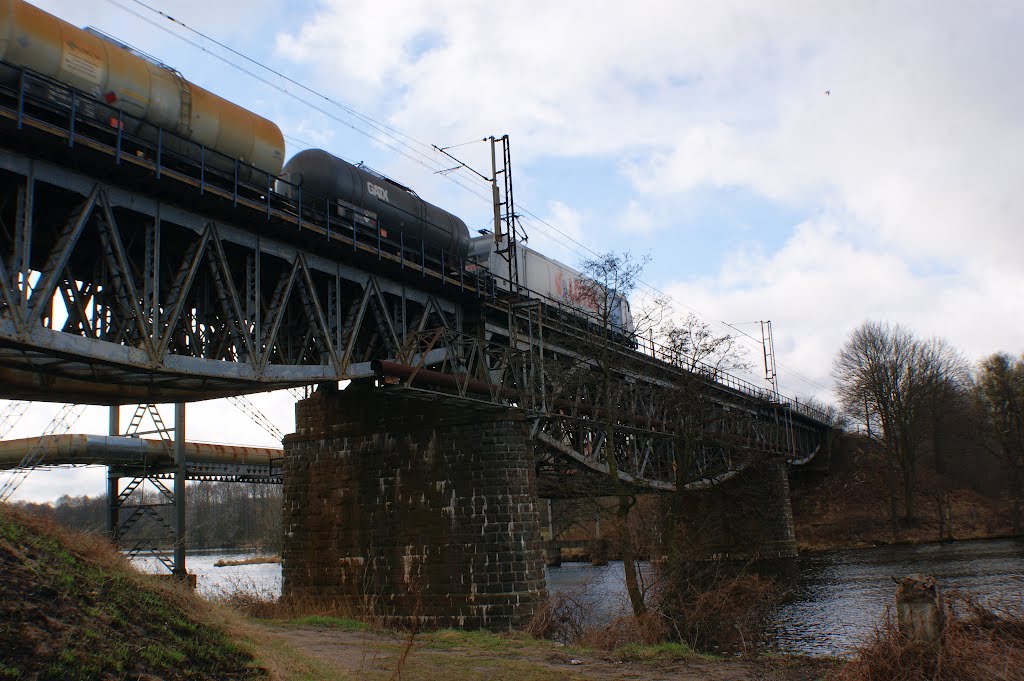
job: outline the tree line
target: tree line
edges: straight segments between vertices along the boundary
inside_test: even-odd
[[[940,475],[967,476],[977,483],[986,483],[978,478],[983,471],[1006,482],[1003,491],[1010,499],[1013,532],[1021,533],[1021,499],[1024,480],[1024,357],[1000,352],[989,355],[973,366],[949,342],[941,338],[920,338],[904,325],[867,321],[852,332],[835,359],[833,374],[836,381],[836,393],[848,423],[863,431],[884,453],[889,481],[891,519],[911,526],[917,521],[916,502],[919,467],[930,452],[931,466]]]
[[[186,485],[186,539],[190,549],[237,548],[251,548],[269,552],[279,552],[281,539],[281,489],[279,485],[198,481]],[[106,496],[76,496],[64,495],[51,503],[17,502],[16,505],[28,511],[47,516],[67,527],[88,532],[103,533],[107,532],[108,502]],[[158,541],[162,539],[162,528],[147,520],[131,528],[126,538],[138,539],[146,537]],[[131,505],[144,501],[152,503],[156,492],[151,489],[134,492],[121,512],[123,520],[131,510]]]

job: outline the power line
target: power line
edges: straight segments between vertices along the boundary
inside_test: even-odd
[[[211,50],[205,46],[160,24],[116,0],[106,0],[111,4],[166,33],[186,43],[225,64],[240,71],[292,99],[299,102],[377,143],[433,172],[439,164],[433,159],[381,129],[383,125],[364,115],[283,75],[269,67],[232,49],[160,11],[137,0],[133,1],[205,39],[224,48],[254,64],[337,106],[343,110],[394,140],[396,144],[408,149],[419,158],[343,119],[289,90]],[[475,191],[449,176],[450,181],[483,198],[487,198],[481,193]]]
[[[255,79],[295,100],[435,173],[440,174],[465,190],[488,202],[492,199],[489,194],[461,182],[431,154],[427,154],[405,140],[432,151],[434,147],[320,92],[194,28],[141,0],[130,0],[136,4],[195,35],[302,90],[336,107],[394,142],[390,144],[351,122],[343,119],[262,76],[210,50],[205,46],[145,16],[116,0],[106,0],[111,4]],[[584,251],[597,258],[599,253],[521,205],[519,210],[542,225],[541,229],[562,237],[558,242],[581,257]],[[705,320],[717,323],[706,315],[643,280],[637,280],[640,285],[655,294],[674,302]],[[782,367],[807,383],[825,390],[829,388],[801,374],[780,361]],[[447,147],[456,148],[475,143],[479,140],[472,140]],[[471,175],[461,175],[476,181],[480,181]],[[308,148],[314,145],[303,142]],[[289,136],[291,140],[302,141]]]
[[[373,128],[397,141],[399,136],[412,141],[425,148],[430,148],[426,144],[386,124],[360,112],[322,93],[251,57],[180,21],[158,9],[140,0],[131,0],[136,4],[163,17],[169,21],[258,67],[263,69],[315,96],[321,98],[357,118],[369,124]],[[433,159],[425,154],[419,154],[429,160]],[[399,142],[406,146],[410,146],[403,142]]]

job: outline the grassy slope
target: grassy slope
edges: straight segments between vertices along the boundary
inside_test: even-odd
[[[203,621],[204,603],[178,585],[137,573],[100,538],[64,532],[52,523],[0,507],[0,678],[98,679],[149,676],[170,679],[260,678],[265,674],[252,663],[252,656],[233,643],[223,631]]]

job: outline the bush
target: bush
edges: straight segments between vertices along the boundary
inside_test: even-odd
[[[606,651],[613,651],[627,646],[636,645],[650,646],[664,642],[669,639],[669,630],[666,622],[660,613],[649,611],[638,617],[630,615],[617,618],[605,627],[589,630],[585,633],[581,640],[584,645]]]
[[[685,568],[670,572],[663,577],[659,590],[657,607],[677,639],[700,651],[756,653],[763,642],[765,631],[771,612],[780,600],[780,591],[774,580],[718,563],[690,563]]]
[[[526,628],[526,633],[536,638],[549,639],[568,644],[576,644],[580,642],[584,635],[587,612],[584,605],[576,594],[568,593],[562,593],[555,596],[549,597],[537,610]]]

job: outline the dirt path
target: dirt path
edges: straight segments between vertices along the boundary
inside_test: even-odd
[[[398,634],[370,631],[348,631],[310,627],[263,625],[267,632],[338,673],[338,678],[367,679],[399,678],[395,672],[401,666],[401,679],[441,679],[451,681],[477,679],[523,681],[566,679],[672,681],[789,681],[821,678],[821,666],[806,661],[795,664],[782,660],[709,660],[698,658],[674,661],[621,662],[594,652],[568,648],[554,643],[508,639],[507,643],[471,645],[455,640],[451,644],[432,635],[409,643]]]

